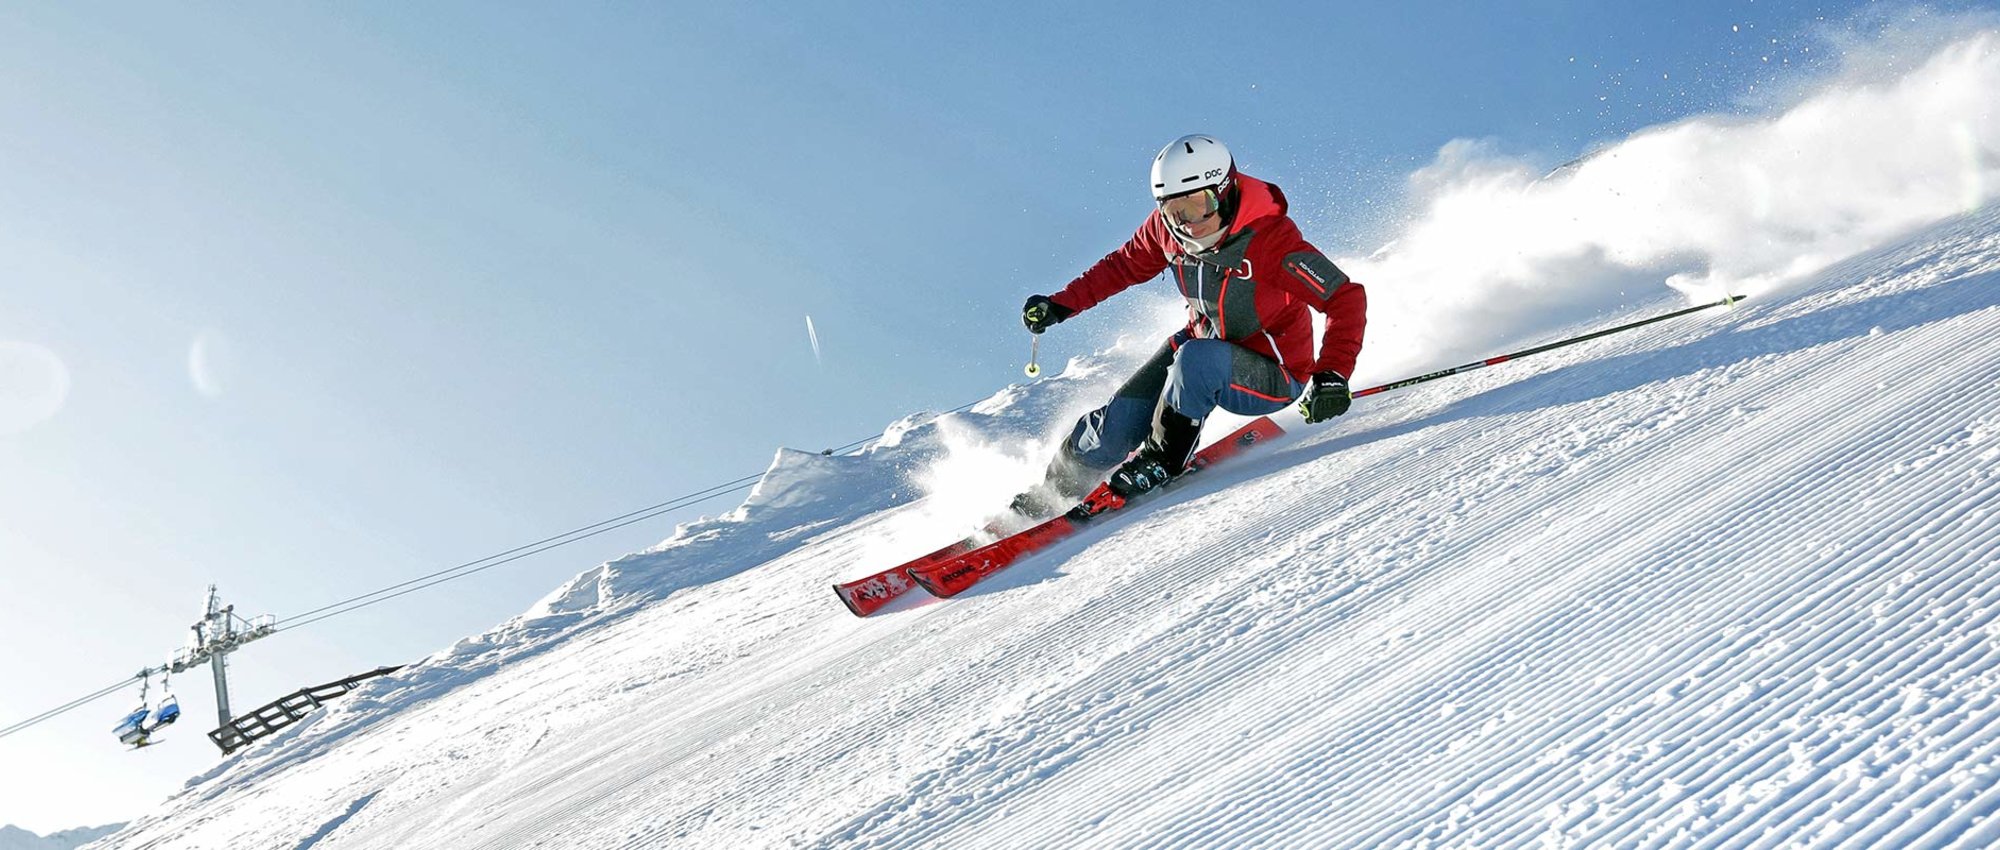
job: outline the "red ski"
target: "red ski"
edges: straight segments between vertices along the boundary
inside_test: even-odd
[[[833,585],[833,589],[844,605],[857,616],[866,617],[898,598],[916,585],[912,578],[914,571],[951,561],[974,551],[997,546],[1019,537],[1033,534],[1049,522],[1018,534],[993,541],[1002,531],[995,525],[988,525],[983,535],[966,538],[910,561],[866,577]],[[1268,418],[1260,418],[1198,452],[1192,462],[1193,468],[1201,468],[1233,455],[1257,441],[1282,434],[1282,430]]]
[[[1101,485],[1077,506],[1068,512],[1026,530],[974,550],[909,565],[908,577],[936,597],[951,598],[1023,557],[1071,535],[1098,516],[1125,507],[1126,500],[1109,490],[1108,485]],[[1255,444],[1280,435],[1284,431],[1267,417],[1261,417],[1197,453],[1190,465],[1190,471],[1201,469],[1233,456]]]
[[[908,562],[867,577],[832,585],[836,594],[851,612],[860,617],[865,617],[885,606],[915,586],[910,577],[910,569],[953,558],[978,548],[999,533],[990,525],[986,537],[968,537]]]

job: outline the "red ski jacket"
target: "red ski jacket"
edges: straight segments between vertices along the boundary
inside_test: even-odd
[[[1303,383],[1315,372],[1330,371],[1351,377],[1363,340],[1366,300],[1364,290],[1307,241],[1287,215],[1287,202],[1277,186],[1240,174],[1235,179],[1238,196],[1228,235],[1210,251],[1192,255],[1170,232],[1161,212],[1156,208],[1130,240],[1050,297],[1060,306],[1081,312],[1128,288],[1170,271],[1190,307],[1189,329],[1198,337],[1227,339],[1277,362],[1289,375]],[[1324,339],[1316,356],[1309,307],[1327,317]]]

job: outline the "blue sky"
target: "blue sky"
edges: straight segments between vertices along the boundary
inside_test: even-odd
[[[1148,210],[1145,167],[1161,143],[1190,131],[1228,141],[1245,170],[1285,186],[1308,236],[1333,256],[1366,254],[1398,230],[1405,179],[1452,139],[1471,138],[1552,166],[1640,128],[1700,113],[1742,111],[1830,61],[1821,28],[1854,21],[1857,3],[1623,3],[1230,5],[648,4],[514,8],[472,3],[361,3],[253,11],[202,4],[27,7],[0,19],[0,343],[16,388],[44,386],[45,415],[0,416],[0,639],[19,650],[0,655],[0,724],[47,709],[163,659],[180,641],[211,581],[247,613],[295,613],[763,469],[778,446],[817,449],[868,436],[907,412],[954,407],[1017,379],[1028,348],[1016,312],[1026,294],[1052,291],[1128,235]],[[668,537],[674,520],[728,509],[725,500],[271,639],[235,657],[238,708],[381,664],[412,661],[512,615],[580,569]],[[213,761],[206,679],[177,681],[191,715],[169,746],[128,755],[107,732],[129,699],[111,698],[0,743],[0,820],[44,831],[134,816]],[[1103,346],[1145,311],[1132,295],[1049,335],[1044,363]],[[803,325],[810,314],[825,352],[816,361]]]

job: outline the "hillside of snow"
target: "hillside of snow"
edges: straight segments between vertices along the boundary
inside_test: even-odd
[[[881,484],[963,428],[994,444],[1031,434],[1036,411],[1112,378],[1073,376],[1002,395],[981,411],[907,428],[901,441],[849,459],[787,453],[745,509],[585,577],[515,624],[395,676],[233,760],[101,847],[349,847],[1526,846],[1756,846],[1766,834],[1828,845],[1991,847],[2000,833],[2000,516],[2000,213],[1986,212],[1831,269],[1795,292],[1393,395],[1243,460],[948,602],[913,603],[864,621],[846,614],[826,585],[941,541],[947,529],[909,520],[929,505]]]
[[[685,526],[659,547],[587,571],[514,620],[386,678],[221,764],[98,848],[728,847],[732,848],[1127,847],[1989,847],[2000,845],[2000,213],[2000,119],[1986,103],[2000,78],[2000,36],[1981,34],[1890,80],[1845,83],[1764,122],[1690,122],[1641,135],[1555,176],[1450,149],[1419,182],[1429,206],[1395,245],[1343,264],[1372,285],[1363,385],[1747,290],[1750,302],[1363,401],[1324,427],[1282,416],[1290,435],[1016,566],[955,600],[908,599],[865,621],[848,615],[827,587],[941,545],[1033,475],[1054,434],[1116,386],[1157,337],[1147,334],[957,415],[910,417],[853,457],[784,451],[736,512]],[[1853,124],[1872,136],[1808,149],[1802,142]],[[1705,182],[1674,165],[1717,161],[1735,169]],[[1935,114],[1964,118],[1930,138]]]

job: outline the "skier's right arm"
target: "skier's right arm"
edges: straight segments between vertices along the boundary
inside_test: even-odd
[[[1167,268],[1166,249],[1171,238],[1161,214],[1156,209],[1123,246],[1104,257],[1050,298],[1059,306],[1074,313],[1087,310],[1123,290],[1156,277]]]

